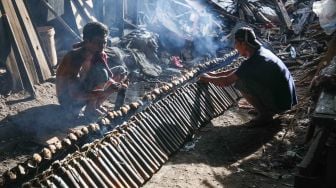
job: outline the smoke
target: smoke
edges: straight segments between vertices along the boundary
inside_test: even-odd
[[[158,0],[156,3],[156,8],[151,12],[146,12],[152,16],[151,23],[148,24],[150,29],[158,33],[160,42],[165,49],[172,50],[177,53],[188,41],[192,41],[194,49],[194,53],[198,55],[207,55],[216,56],[216,52],[221,48],[229,47],[229,43],[226,36],[230,32],[229,26],[218,14],[214,12],[204,0]]]

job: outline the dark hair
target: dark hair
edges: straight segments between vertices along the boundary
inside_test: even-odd
[[[89,40],[96,36],[104,36],[109,34],[109,32],[107,26],[102,23],[98,22],[91,22],[87,24],[86,24],[83,29],[83,39],[85,40]]]

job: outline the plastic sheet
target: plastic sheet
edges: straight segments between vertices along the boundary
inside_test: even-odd
[[[313,10],[319,18],[319,21],[321,26],[324,30],[326,34],[331,35],[336,29],[336,0],[324,0],[320,1],[314,2],[313,6]]]

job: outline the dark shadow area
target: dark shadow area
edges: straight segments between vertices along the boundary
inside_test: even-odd
[[[83,118],[77,118],[72,116],[61,108],[59,105],[54,104],[50,104],[44,106],[34,107],[21,112],[16,115],[8,117],[2,121],[0,123],[4,127],[4,131],[8,130],[9,132],[3,132],[0,135],[2,140],[6,140],[6,136],[14,138],[19,137],[30,138],[38,143],[42,143],[48,139],[54,136],[63,136],[67,133],[69,128],[71,128],[82,125],[86,125],[89,123]]]
[[[30,97],[28,97],[21,99],[14,100],[6,102],[7,105],[13,105],[19,103],[30,101],[35,99],[34,98],[29,96]]]
[[[243,124],[241,125],[233,125],[225,127],[215,127],[210,123],[211,128],[205,128],[206,130],[200,134],[201,138],[196,145],[195,151],[191,153],[187,152],[180,152],[179,155],[184,155],[175,158],[170,162],[175,163],[206,163],[212,166],[220,167],[218,166],[228,165],[232,164],[245,157],[248,156],[256,151],[263,145],[268,142],[273,138],[275,134],[281,130],[281,126],[278,124],[270,124],[263,127],[257,128],[249,128]],[[191,154],[198,157],[187,156]]]

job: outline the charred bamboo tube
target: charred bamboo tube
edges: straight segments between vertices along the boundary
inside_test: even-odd
[[[243,96],[241,94],[239,91],[240,90],[237,90],[232,86],[230,86],[230,89],[233,93],[235,97],[235,101],[237,101],[237,99],[238,99]]]
[[[199,103],[201,107],[200,110],[204,111],[207,116],[209,117],[206,120],[207,123],[209,121],[214,117],[213,112],[214,111],[209,110],[212,108],[204,101],[206,101],[204,97],[201,93],[197,92],[197,89],[194,84],[189,84],[190,88],[189,92],[186,92],[186,93],[190,100],[195,99],[196,99],[195,103]]]
[[[144,179],[133,170],[125,160],[122,157],[120,161],[120,156],[118,152],[114,153],[114,150],[110,148],[109,147],[110,144],[105,142],[101,145],[99,145],[98,153],[102,158],[102,162],[106,161],[105,162],[106,164],[106,168],[107,168],[111,169],[109,173],[113,172],[115,173],[115,177],[119,183],[126,187],[136,187],[144,183]]]
[[[114,144],[111,144],[105,141],[103,146],[100,148],[110,151],[113,156],[115,156],[115,157],[119,163],[120,164],[121,164],[131,177],[137,184],[143,184],[145,180],[149,179],[150,177],[145,171],[133,157],[128,157],[123,150],[124,149],[119,148],[115,148],[115,146],[111,146]]]
[[[86,184],[90,187],[98,188],[98,187],[86,171],[81,164],[77,161],[79,159],[74,159],[70,161],[70,164],[71,162],[79,174],[85,181]]]
[[[236,101],[238,98],[237,94],[234,92],[233,88],[229,86],[230,87],[225,87],[225,91],[232,100],[232,101]]]
[[[168,113],[170,113],[172,118],[173,118],[180,123],[180,124],[185,125],[186,132],[189,134],[193,134],[194,130],[194,126],[196,126],[196,124],[192,119],[194,118],[190,118],[188,114],[184,111],[186,110],[180,106],[179,106],[180,108],[178,109],[176,108],[176,104],[172,102],[167,98],[166,99],[166,100],[159,101],[159,104],[165,108]],[[177,110],[179,110],[181,112],[179,113],[175,113],[173,116],[172,113],[179,111]]]
[[[112,160],[111,161],[111,157],[106,151],[106,147],[102,147],[104,146],[103,145],[99,146],[100,149],[98,151],[98,152],[101,156],[103,160],[102,162],[105,162],[106,166],[105,167],[111,172],[110,174],[115,180],[116,183],[117,181],[120,186],[121,184],[121,187],[129,187],[129,185],[124,178],[115,167],[114,163],[113,165],[112,163],[116,162]]]
[[[233,103],[238,102],[232,97],[231,97],[229,92],[227,91],[228,87],[223,87],[225,88],[219,89],[220,94],[221,93],[222,93],[223,97],[224,95],[228,102],[229,100],[230,104],[235,104]]]
[[[173,153],[176,149],[175,146],[171,141],[170,143],[170,138],[162,129],[158,128],[156,124],[152,118],[149,118],[147,113],[143,112],[139,113],[139,114],[146,123],[147,121],[148,127],[149,127],[154,130],[154,135],[157,134],[163,140],[164,144],[163,146],[167,146],[169,153]]]
[[[79,185],[82,188],[89,188],[89,187],[85,182],[81,176],[79,174],[75,168],[68,164],[68,165],[65,166],[66,169],[71,173],[75,180]]]
[[[193,102],[187,94],[179,93],[175,93],[173,94],[175,102],[180,104],[188,110],[189,114],[191,114],[193,119],[196,120],[197,120],[197,127],[201,127],[199,126],[201,125],[209,119],[208,115],[200,109],[204,107],[201,107],[199,103]],[[193,106],[190,105],[192,104]]]
[[[103,187],[106,188],[108,187],[102,179],[98,174],[98,173],[91,165],[88,161],[86,157],[80,157],[79,162],[79,164],[80,162],[82,166],[83,164],[84,169],[88,172],[91,177],[94,178],[94,182],[96,182],[97,183],[99,187]]]
[[[162,100],[157,103],[162,106],[163,110],[168,114],[170,115],[171,120],[175,122],[178,125],[180,125],[180,127],[184,132],[187,135],[185,136],[189,136],[191,133],[191,131],[193,126],[192,123],[191,125],[192,121],[189,122],[189,121],[184,118],[187,118],[182,115],[186,112],[185,111],[183,108],[180,108],[180,113],[173,113],[178,111],[171,110],[174,108],[174,104],[172,102],[171,105],[172,105],[171,108],[163,101],[165,100]]]
[[[219,97],[217,93],[214,92],[213,87],[216,87],[213,85],[209,85],[211,84],[205,85],[204,84],[199,87],[203,88],[206,93],[207,96],[211,96],[210,99],[210,100],[214,102],[219,110],[219,114],[223,113],[226,108],[226,105],[225,105],[223,100]]]
[[[202,118],[201,115],[196,113],[194,109],[191,108],[191,102],[188,106],[184,106],[184,103],[179,101],[183,99],[175,99],[177,98],[175,94],[175,96],[171,95],[172,96],[167,96],[168,101],[167,101],[168,107],[172,108],[174,112],[179,111],[181,111],[183,115],[187,122],[190,122],[192,131],[193,130],[196,130],[198,126],[200,123],[200,118]],[[169,104],[168,102],[169,101]]]
[[[187,134],[188,134],[187,129],[184,124],[180,124],[181,122],[173,118],[174,116],[175,118],[175,114],[171,114],[173,113],[165,108],[165,104],[162,103],[162,100],[154,104],[153,103],[153,108],[158,109],[156,110],[159,116],[160,114],[163,118],[164,119],[169,122],[168,124],[177,132],[181,135],[182,135],[183,139],[185,138]]]
[[[146,139],[140,139],[138,136],[137,130],[129,126],[129,127],[126,128],[126,130],[128,134],[131,141],[138,143],[138,144],[148,155],[151,160],[156,164],[157,168],[159,168],[161,164],[165,163],[160,161],[164,161],[161,158],[161,157],[153,147],[148,143]]]
[[[226,91],[226,88],[228,87],[220,88],[219,88],[213,85],[214,84],[209,84],[209,86],[216,92],[214,93],[218,95],[222,98],[221,99],[225,101],[228,106],[232,106],[230,105],[236,101],[232,99]]]
[[[210,119],[210,116],[203,110],[205,107],[202,103],[198,103],[196,100],[195,96],[194,96],[191,94],[192,90],[190,85],[189,84],[187,88],[183,88],[184,90],[185,91],[181,90],[182,89],[176,91],[176,100],[181,102],[183,103],[185,107],[189,108],[190,112],[196,114],[196,117],[200,117],[202,122],[202,124]],[[191,107],[191,104],[193,104],[193,107]],[[194,108],[196,107],[197,109]]]
[[[151,176],[148,174],[151,174],[153,170],[144,162],[142,161],[144,160],[139,159],[139,157],[130,152],[128,148],[126,147],[124,143],[123,144],[118,136],[117,138],[113,138],[113,142],[110,143],[112,144],[117,142],[118,144],[118,151],[122,151],[119,153],[122,155],[131,162],[130,164],[134,165],[135,169],[139,172],[144,179],[148,178]]]
[[[135,123],[134,122],[130,122],[130,125],[132,125],[132,129],[136,130],[135,133],[138,138],[144,138],[146,140],[146,144],[148,144],[154,151],[155,149],[156,154],[158,155],[158,159],[163,163],[167,160],[168,160],[168,156],[164,153],[163,154],[162,150],[158,144],[159,143],[156,143],[151,139],[146,134],[139,126],[135,125]]]
[[[221,109],[221,113],[223,113],[228,107],[228,105],[223,97],[221,97],[214,89],[213,90],[209,84],[208,91],[210,96],[213,96],[211,97],[213,101],[214,100],[219,104]]]
[[[149,110],[144,112],[141,114],[146,114],[146,118],[149,120],[150,124],[150,125],[155,126],[156,130],[160,131],[163,136],[166,137],[167,143],[168,144],[171,146],[172,150],[172,151],[176,151],[179,147],[178,141],[177,141],[171,133],[172,132],[169,132],[165,126],[160,126],[160,124],[156,118],[152,113],[151,114]]]
[[[55,187],[65,188],[69,188],[69,187],[64,181],[62,178],[54,174],[52,174],[51,177],[52,184],[53,183],[57,186]]]
[[[116,186],[107,178],[107,177],[96,164],[97,163],[94,163],[92,159],[91,159],[89,155],[87,158],[85,158],[88,162],[91,167],[97,172],[97,176],[98,174],[99,176],[103,181],[106,185],[108,187],[112,187],[112,188]]]
[[[138,184],[132,179],[134,178],[130,176],[117,160],[114,156],[109,150],[106,145],[104,147],[102,144],[101,149],[102,150],[98,152],[105,156],[105,160],[108,160],[108,166],[114,171],[115,171],[117,177],[122,184],[126,187],[138,187]]]
[[[223,93],[222,89],[218,88],[212,84],[209,84],[208,86],[210,91],[212,94],[213,95],[217,96],[219,100],[220,100],[222,105],[225,109],[225,110],[229,108],[230,107],[232,102],[230,100],[227,95]]]
[[[200,104],[204,106],[203,110],[210,116],[210,119],[208,121],[214,117],[214,113],[216,113],[216,110],[208,103],[206,98],[203,93],[202,93],[200,88],[199,88],[194,84],[190,84],[191,88],[189,94],[190,94],[194,97],[196,98],[194,99],[199,99]]]
[[[213,87],[216,92],[217,93],[221,96],[224,101],[226,101],[227,106],[228,106],[227,108],[231,106],[233,106],[231,105],[237,102],[233,100],[232,99],[226,91],[226,87],[224,88],[218,88],[214,86]]]
[[[179,146],[181,146],[182,143],[184,143],[187,133],[186,135],[183,129],[181,131],[181,127],[178,125],[173,121],[171,119],[168,113],[167,112],[163,112],[163,108],[161,107],[157,104],[155,106],[155,104],[152,106],[154,110],[153,111],[156,115],[162,122],[166,122],[166,125],[169,130],[171,130],[171,131],[175,137],[176,137],[179,142]]]
[[[77,183],[72,175],[68,170],[61,166],[61,164],[57,161],[51,165],[53,169],[56,173],[64,178],[64,182],[71,187],[81,188],[80,187],[78,183]]]
[[[123,137],[120,139],[123,139],[127,147],[128,145],[131,149],[131,151],[134,150],[137,154],[137,155],[141,156],[145,163],[151,167],[154,171],[154,172],[158,170],[160,166],[159,164],[149,151],[148,151],[146,147],[143,147],[143,144],[141,144],[134,140],[135,139],[131,137],[128,131],[123,130]]]
[[[208,104],[208,105],[215,113],[214,115],[216,116],[223,112],[223,108],[222,110],[220,104],[216,101],[214,97],[211,97],[210,93],[209,93],[208,89],[205,84],[198,84],[197,86],[199,93],[203,96],[205,101],[204,102]]]
[[[163,100],[159,101],[153,106],[157,106],[161,113],[161,114],[165,115],[166,114],[167,119],[171,122],[172,126],[182,135],[183,135],[183,138],[186,138],[188,135],[189,134],[188,129],[184,123],[185,122],[181,122],[181,120],[174,118],[175,116],[176,115],[171,113],[173,112],[171,111],[166,108],[165,103],[164,105],[162,101]]]
[[[153,108],[155,107],[151,106],[146,109],[147,113],[151,114],[150,115],[150,118],[153,118],[156,123],[157,121],[157,125],[161,128],[171,137],[171,141],[173,141],[177,147],[178,148],[179,148],[181,143],[183,143],[183,138],[179,135],[175,131],[166,119],[159,113],[159,109],[155,109]],[[163,116],[165,116],[164,113]]]
[[[148,108],[149,113],[151,113],[151,117],[155,119],[162,128],[169,132],[172,137],[176,142],[177,146],[180,147],[180,146],[184,141],[184,140],[174,129],[169,123],[169,121],[167,121],[163,116],[162,118],[162,114],[159,113],[158,109],[153,109],[152,105],[151,107]],[[164,116],[164,113],[163,115]]]
[[[139,128],[141,128],[151,139],[152,140],[156,143],[157,142],[162,150],[168,155],[172,154],[171,153],[170,151],[164,143],[166,141],[163,138],[158,136],[152,128],[152,127],[148,125],[146,121],[140,117],[134,116],[135,119],[138,123],[139,121]]]
[[[114,186],[119,187],[127,187],[129,186],[124,179],[120,176],[118,172],[110,162],[112,162],[112,161],[108,159],[106,155],[103,153],[102,148],[103,147],[102,145],[98,145],[99,148],[96,148],[94,152],[95,152],[95,156],[94,159],[93,159],[102,170],[105,171],[108,176],[108,177],[112,182]]]
[[[178,100],[176,95],[172,96],[167,96],[167,102],[164,104],[168,104],[166,106],[172,110],[172,112],[176,112],[180,110],[181,114],[176,115],[179,116],[187,122],[187,126],[189,121],[189,126],[192,131],[193,131],[197,128],[199,123],[200,123],[201,118],[202,118],[200,114],[198,114],[196,110],[191,106],[194,104],[190,103],[189,102],[188,106],[185,106],[183,100],[184,100],[182,97],[179,99]]]

